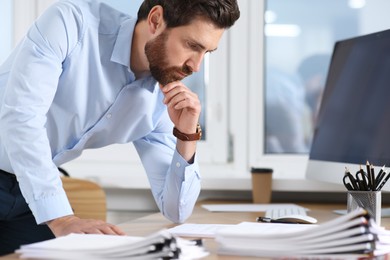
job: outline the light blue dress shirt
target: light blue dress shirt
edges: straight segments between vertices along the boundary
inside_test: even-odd
[[[84,149],[104,147],[111,144],[133,142],[146,171],[154,198],[163,215],[174,222],[182,222],[190,216],[200,191],[200,180],[199,169],[196,158],[194,164],[189,164],[180,156],[175,148],[176,140],[172,134],[173,126],[163,102],[163,96],[155,80],[151,76],[136,80],[130,69],[130,53],[133,32],[136,20],[104,4],[92,1],[69,0],[56,2],[32,25],[26,36],[0,68],[0,169],[16,174],[23,194],[38,223],[43,223],[52,219],[71,214],[72,210],[62,187],[57,167],[79,156]]]

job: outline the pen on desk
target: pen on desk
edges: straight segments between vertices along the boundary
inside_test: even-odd
[[[265,217],[257,217],[256,220],[257,222],[274,223],[291,224],[299,224],[296,222],[285,220],[276,220],[271,218]]]

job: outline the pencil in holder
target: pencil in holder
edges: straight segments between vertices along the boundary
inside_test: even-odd
[[[350,212],[354,210],[359,207],[364,208],[368,213],[375,221],[378,225],[380,225],[381,219],[381,191],[348,191],[347,194],[347,211]]]

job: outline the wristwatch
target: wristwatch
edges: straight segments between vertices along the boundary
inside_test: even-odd
[[[201,139],[202,134],[202,130],[199,123],[197,125],[196,132],[192,134],[188,134],[180,132],[175,126],[173,129],[173,135],[179,139],[183,141],[197,141]]]

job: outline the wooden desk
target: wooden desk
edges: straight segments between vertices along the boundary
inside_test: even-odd
[[[259,216],[264,213],[244,212],[210,212],[202,208],[201,204],[231,203],[232,202],[215,201],[199,202],[192,215],[186,222],[189,223],[212,224],[237,224],[244,221],[254,221]],[[164,218],[160,213],[150,215],[120,225],[121,227],[127,234],[137,236],[144,236],[165,228],[170,228],[176,226]],[[311,209],[309,215],[318,219],[319,224],[339,216],[332,211],[336,209],[343,209],[347,206],[343,204],[316,204],[300,203],[299,205]],[[218,246],[216,242],[212,239],[204,239],[204,243],[207,250],[211,252],[209,256],[203,259],[215,260],[213,259],[229,260],[238,259],[238,256],[231,256],[217,255],[216,253]],[[382,218],[381,223],[382,225],[389,229],[390,227],[390,218]],[[260,259],[253,257],[244,257],[240,256],[239,259]]]
[[[210,224],[237,224],[244,221],[254,221],[259,216],[263,215],[263,213],[245,212],[230,212],[226,213],[222,212],[209,212],[201,207],[202,204],[239,203],[241,202],[206,201],[208,202],[199,202],[190,218],[185,222],[189,223]],[[119,225],[129,236],[145,236],[165,228],[170,228],[177,225],[165,219],[160,213],[156,213],[137,219]],[[319,224],[339,216],[332,211],[335,209],[342,209],[346,207],[346,205],[338,204],[317,204],[299,203],[299,205],[311,209],[309,215],[318,219]],[[218,244],[212,239],[205,239],[205,247],[212,253],[204,259],[212,260],[216,259],[229,260],[237,259],[237,256],[225,256],[216,254]],[[12,254],[0,258],[0,260],[12,260],[19,259],[17,254]],[[390,229],[390,218],[382,218],[381,224],[388,229]],[[257,259],[253,257],[239,257],[239,259]]]

